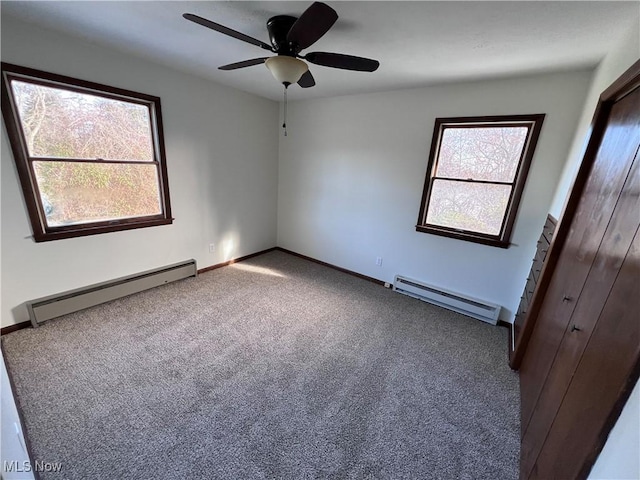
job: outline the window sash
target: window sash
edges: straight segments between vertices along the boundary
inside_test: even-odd
[[[498,234],[494,235],[489,234],[472,230],[463,229],[426,222],[429,211],[427,207],[424,213],[424,218],[422,226],[425,227],[442,230],[455,233],[460,233],[498,241],[504,232],[509,211],[515,190],[515,182],[502,182],[480,181],[442,177],[433,177],[430,182],[428,206],[430,204],[433,191],[433,184],[435,180],[442,180],[473,184],[498,185],[510,187],[510,192],[503,216]]]
[[[172,223],[162,125],[160,99],[153,96],[41,71],[2,62],[2,111],[18,172],[32,227],[34,240],[38,242],[161,225]],[[30,155],[26,143],[26,139],[19,116],[11,84],[13,79],[23,82],[66,90],[146,106],[149,110],[150,131],[153,154],[153,161],[44,157]],[[48,226],[34,167],[35,161],[76,162],[125,165],[134,164],[154,165],[156,169],[157,189],[161,214],[149,215],[55,226]]]
[[[504,248],[509,248],[509,239],[530,165],[545,114],[503,117],[474,117],[440,118],[436,119],[429,161],[418,222],[416,226],[417,231],[442,235]],[[513,182],[506,182],[457,178],[437,175],[437,171],[443,134],[447,128],[462,128],[467,129],[493,127],[497,128],[514,127],[527,127],[527,134],[519,158]],[[507,185],[511,187],[510,194],[501,223],[499,234],[493,235],[474,231],[431,224],[426,221],[432,198],[434,180],[445,180],[450,181],[494,185]]]
[[[28,158],[28,162],[55,162],[78,163],[112,164],[121,165],[133,164],[150,165],[154,165],[158,166],[159,162],[156,160],[150,161],[128,160],[108,160],[99,158],[95,159],[75,158],[46,157],[34,156]]]
[[[509,182],[493,181],[485,180],[465,179],[452,177],[438,176],[433,176],[430,180],[443,180],[455,182],[475,183],[482,184],[506,185],[514,186],[515,182]]]
[[[89,87],[92,83],[72,79],[78,82],[86,84],[88,86],[82,86],[36,77],[28,75],[2,71],[7,83],[6,87],[13,112],[12,116],[21,134],[22,141],[26,138],[20,119],[14,93],[11,87],[11,81],[15,80],[40,86],[60,89],[82,94],[85,94],[117,101],[145,106],[148,110],[153,154],[153,162],[158,162],[160,151],[158,143],[158,138],[162,132],[158,130],[156,119],[156,101],[159,105],[159,98],[149,96],[142,94],[135,94],[140,96],[149,97],[148,101],[130,96],[133,92],[102,86],[111,90],[119,90],[123,94],[118,94]],[[31,156],[31,155],[26,145],[22,145],[28,159],[40,159],[49,157]],[[58,160],[68,160],[70,161],[77,160],[72,157],[60,158]],[[106,159],[94,159],[100,161],[113,161]],[[68,78],[54,75],[52,77]],[[116,160],[124,162],[128,160]],[[50,157],[54,159],[58,157]]]
[[[16,80],[41,86],[61,89],[83,94],[93,95],[113,100],[128,102],[145,106],[149,106],[158,98],[149,95],[97,84],[59,75],[41,72],[44,76],[5,70],[5,66],[10,68],[15,67],[25,72],[27,71],[38,72],[35,70],[3,63],[3,73],[6,80],[10,85],[11,80]],[[68,80],[75,83],[67,83]]]

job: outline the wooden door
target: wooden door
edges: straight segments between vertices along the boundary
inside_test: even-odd
[[[619,410],[624,404],[618,400],[623,392],[631,390],[637,378],[638,358],[640,354],[640,330],[637,308],[630,308],[629,301],[638,303],[640,270],[640,236],[637,232],[587,346],[576,370],[534,466],[531,478],[549,479],[554,478],[563,479],[586,478],[600,450],[591,447],[603,443],[617,417],[612,415],[612,411]]]
[[[579,192],[574,191],[560,225],[566,233],[561,246],[556,246],[556,260],[544,291],[521,365],[521,405],[522,417],[521,478],[576,478],[586,476],[626,398],[637,379],[640,354],[640,323],[637,319],[640,305],[640,265],[638,229],[640,225],[640,92],[640,62],[635,65],[636,74],[625,77],[625,85],[605,109],[600,109],[602,133],[596,146],[592,145],[593,163],[580,170],[585,181]]]

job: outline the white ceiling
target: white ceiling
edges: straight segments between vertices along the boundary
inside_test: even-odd
[[[640,22],[640,3],[609,1],[532,2],[382,1],[328,1],[340,18],[326,35],[303,53],[311,51],[337,52],[378,59],[382,66],[374,73],[352,72],[310,65],[318,85],[309,89],[290,87],[289,94],[292,99],[321,97],[415,87],[450,82],[504,77],[533,73],[594,67],[633,22]],[[281,100],[282,89],[262,64],[236,71],[221,71],[216,68],[220,65],[262,56],[267,52],[255,46],[236,40],[183,19],[182,14],[189,11],[269,43],[265,23],[269,17],[280,14],[299,16],[312,2],[284,1],[116,1],[43,1],[1,1],[3,23],[14,16],[25,21],[79,36],[87,40],[209,78],[218,82],[274,100]]]

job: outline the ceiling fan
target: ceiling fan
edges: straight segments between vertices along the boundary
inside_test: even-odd
[[[379,61],[366,58],[336,53],[320,52],[313,52],[301,55],[301,51],[309,47],[317,41],[331,28],[339,17],[334,9],[321,2],[315,2],[303,12],[299,18],[287,15],[280,15],[270,18],[266,23],[271,45],[222,25],[190,13],[183,14],[183,18],[237,39],[257,46],[277,54],[276,56],[256,58],[221,66],[220,70],[234,70],[264,63],[278,81],[284,85],[285,89],[290,85],[296,83],[303,88],[313,87],[316,82],[303,59],[313,64],[340,69],[369,72],[375,71],[379,66]]]

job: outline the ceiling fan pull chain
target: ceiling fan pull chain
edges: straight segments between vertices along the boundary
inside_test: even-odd
[[[283,127],[284,131],[284,136],[287,136],[287,128],[286,124],[287,118],[287,85],[285,85],[284,92],[284,113],[283,115],[284,119],[282,127]]]

